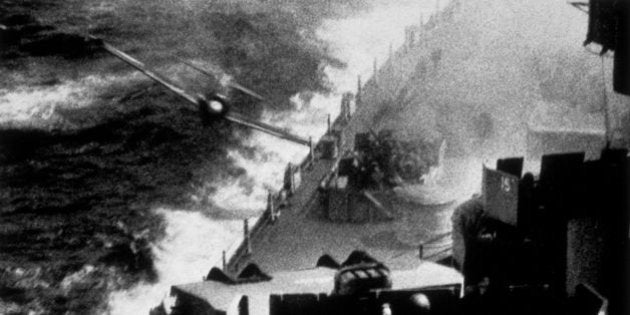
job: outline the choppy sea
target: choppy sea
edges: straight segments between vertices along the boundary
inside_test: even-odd
[[[269,136],[223,123],[203,128],[194,112],[173,95],[118,60],[104,54],[89,56],[34,55],[22,52],[19,48],[3,44],[0,62],[0,266],[0,313],[77,313],[145,314],[166,296],[170,285],[201,280],[240,232],[241,219],[256,216],[264,209],[267,191],[279,188],[286,163],[301,161],[308,149]],[[42,1],[4,1],[0,6],[0,19],[24,13],[62,33],[93,34],[128,52],[190,91],[200,93],[220,89],[232,95],[238,110],[306,137],[318,138],[325,132],[327,114],[337,115],[342,93],[355,90],[357,77],[369,78],[374,58],[384,61],[391,46],[396,47],[403,41],[405,26],[418,23],[421,15],[428,16],[435,8],[435,2],[399,1],[328,1],[329,5],[316,5],[300,0],[279,2],[178,0]],[[256,102],[221,85],[221,78],[236,81],[266,96],[265,102]],[[177,56],[217,71],[217,78],[204,77],[179,62]]]

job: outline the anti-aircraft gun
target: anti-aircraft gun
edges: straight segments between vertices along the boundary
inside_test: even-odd
[[[355,141],[355,149],[358,154],[358,163],[367,182],[381,181],[387,185],[394,186],[404,183],[420,183],[431,167],[436,166],[439,162],[443,145],[421,139],[409,139],[398,137],[393,130],[384,129],[377,132],[372,130],[368,133],[357,134]]]

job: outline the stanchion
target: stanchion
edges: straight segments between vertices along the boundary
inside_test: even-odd
[[[329,113],[327,116],[327,133],[330,134],[331,132],[331,116]]]
[[[224,249],[222,252],[222,269],[224,272],[227,271],[227,267],[226,252]]]
[[[251,245],[249,228],[248,223],[248,219],[244,219],[243,224],[244,222],[244,237],[246,245],[246,254],[251,254],[252,250]]]
[[[355,111],[358,110],[358,109],[361,105],[362,88],[361,75],[357,76],[357,89],[355,99]]]
[[[277,218],[276,208],[275,210],[274,196],[272,192],[270,190],[268,193],[268,197],[267,206],[271,220],[272,223],[276,223],[275,222]]]
[[[374,58],[373,67],[373,79],[376,84],[377,82],[377,70],[378,72],[377,65],[377,58]]]
[[[314,167],[315,159],[315,151],[314,144],[312,140],[312,137],[309,136],[309,143],[310,153],[309,151],[310,163],[311,164],[310,166],[311,168]]]

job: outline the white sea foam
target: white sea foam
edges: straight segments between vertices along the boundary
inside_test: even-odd
[[[338,114],[342,93],[356,89],[356,75],[368,78],[371,72],[373,57],[383,60],[387,57],[390,43],[400,45],[404,35],[404,27],[418,22],[422,11],[427,12],[435,6],[432,1],[423,7],[411,1],[402,5],[389,3],[378,7],[372,12],[354,18],[328,21],[317,34],[323,39],[332,43],[333,53],[348,64],[347,69],[325,69],[336,89],[331,95],[314,95],[307,104],[296,95],[293,99],[296,110],[288,113],[280,114],[265,113],[262,120],[288,129],[297,134],[317,140],[326,130],[326,118],[329,113],[334,117]],[[156,285],[141,285],[131,290],[113,293],[110,300],[110,313],[115,314],[140,314],[157,305],[162,297],[166,296],[171,285],[201,280],[211,267],[219,263],[222,250],[226,249],[237,239],[242,223],[238,221],[215,221],[197,212],[166,209],[159,209],[159,213],[164,216],[167,225],[166,238],[154,247],[159,281]],[[237,150],[230,151],[229,156],[236,165],[246,170],[246,175],[223,182],[211,184],[219,188],[209,197],[215,206],[235,212],[264,210],[268,189],[279,189],[287,162],[299,163],[309,149],[256,131],[242,141],[242,146],[255,149],[254,155],[244,154]]]
[[[168,293],[172,284],[201,281],[211,268],[212,263],[220,260],[222,250],[235,239],[241,226],[238,221],[216,221],[198,212],[170,209],[156,209],[156,213],[163,216],[167,223],[164,239],[154,246],[155,264],[160,281],[156,284],[141,284],[131,290],[114,292],[110,298],[110,314],[147,314],[151,308],[157,306]]]
[[[92,75],[84,77],[79,80],[71,80],[65,81],[49,86],[38,86],[34,87],[26,86],[19,86],[11,90],[5,89],[0,89],[0,124],[10,123],[15,124],[37,121],[44,123],[52,122],[56,119],[54,111],[58,108],[78,108],[91,105],[94,101],[97,95],[115,82],[120,83],[128,82],[139,77],[131,74],[122,76],[116,75]]]

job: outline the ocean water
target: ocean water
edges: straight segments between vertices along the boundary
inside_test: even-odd
[[[339,113],[339,106],[343,92],[356,90],[357,75],[367,78],[371,75],[373,58],[386,59],[390,44],[399,46],[403,39],[405,26],[419,22],[421,10],[429,10],[415,4],[392,5],[376,8],[371,12],[340,20],[328,20],[317,30],[318,37],[329,43],[334,56],[347,63],[347,67],[343,69],[327,69],[327,73],[334,86],[334,92],[328,95],[315,94],[307,104],[297,97],[293,99],[295,110],[281,114],[267,112],[263,113],[263,120],[289,129],[295,133],[319,138],[326,130],[326,118],[329,113],[334,117]],[[160,282],[113,294],[110,303],[113,313],[130,314],[156,304],[168,293],[168,286],[172,284],[199,281],[209,270],[210,266],[220,266],[221,251],[228,248],[241,232],[242,222],[233,220],[218,221],[193,213],[171,209],[159,209],[166,219],[167,225],[173,230],[167,231],[167,241],[160,244],[159,273],[165,275]],[[251,213],[265,209],[268,189],[277,189],[282,183],[283,173],[287,163],[299,163],[307,153],[308,149],[290,144],[265,134],[255,133],[240,143],[245,146],[255,148],[255,153],[247,157],[234,150],[227,154],[233,162],[246,170],[246,175],[238,179],[231,178],[211,196],[216,205],[230,211]],[[188,249],[204,243],[208,244],[206,250]],[[194,232],[187,228],[192,221],[196,227]],[[209,242],[210,235],[222,235]]]
[[[301,161],[308,149],[272,137],[222,123],[205,129],[198,124],[194,112],[184,107],[178,99],[114,59],[101,55],[86,59],[71,59],[55,56],[6,58],[1,62],[6,74],[0,84],[0,117],[4,154],[0,168],[2,217],[1,265],[6,281],[2,282],[2,292],[0,310],[12,311],[131,314],[144,314],[167,296],[170,285],[200,280],[220,260],[221,252],[233,244],[242,226],[241,219],[255,217],[264,209],[268,191],[279,188],[286,163]],[[431,15],[437,4],[414,1],[359,3],[338,16],[315,6],[310,16],[301,1],[283,3],[285,14],[272,13],[246,1],[224,3],[218,8],[201,1],[163,1],[131,3],[124,1],[8,2],[2,6],[2,13],[28,12],[65,32],[89,32],[105,38],[142,59],[179,84],[200,92],[218,84],[177,63],[173,55],[185,56],[229,76],[270,98],[267,103],[254,106],[242,101],[240,110],[315,140],[325,132],[327,115],[337,116],[342,93],[355,90],[357,77],[367,78],[371,75],[373,59],[386,60],[391,46],[398,47],[403,41],[405,27]],[[273,57],[277,49],[288,49],[298,57]],[[262,79],[266,75],[278,82],[297,82],[279,87]],[[327,57],[318,59],[312,51],[322,47]],[[224,28],[238,27],[239,33],[221,33]],[[268,45],[267,36],[279,40],[280,45]],[[274,61],[264,68],[257,65],[262,59]],[[286,68],[287,62],[295,62],[297,69]],[[296,79],[289,76],[298,72],[304,73]],[[246,56],[235,61],[233,54]]]

